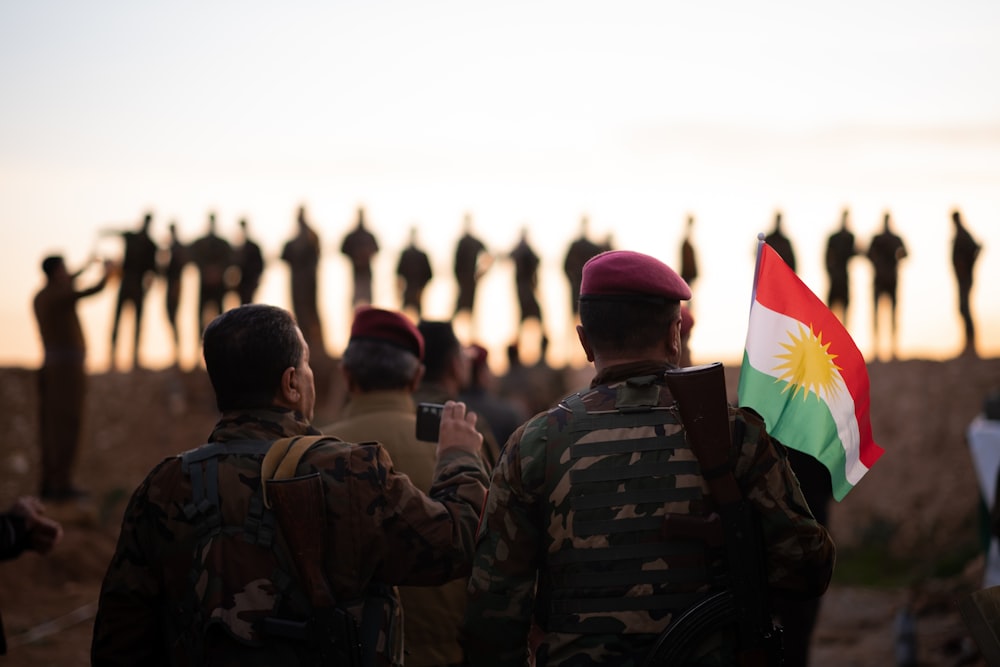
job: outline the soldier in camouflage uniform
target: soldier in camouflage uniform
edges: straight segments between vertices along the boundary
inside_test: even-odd
[[[93,665],[321,665],[319,638],[327,636],[322,620],[333,616],[309,607],[312,591],[299,584],[302,557],[288,545],[291,537],[261,494],[262,460],[272,442],[282,437],[319,435],[311,425],[315,395],[307,345],[289,313],[269,305],[240,306],[216,318],[204,332],[204,358],[222,416],[205,446],[164,460],[142,482],[127,506],[116,551],[103,581],[92,644]],[[323,489],[317,506],[294,507],[295,513],[320,515],[324,528],[309,537],[320,540],[322,578],[339,608],[356,620],[366,664],[401,664],[400,629],[385,622],[393,616],[394,586],[438,584],[468,574],[478,513],[485,496],[486,473],[477,453],[482,441],[462,403],[451,402],[445,406],[431,495],[424,494],[406,476],[396,471],[386,451],[376,441],[353,445],[335,438],[323,439],[306,451],[295,468],[296,479],[317,478]],[[307,633],[300,639],[289,628]]]
[[[717,507],[664,380],[666,370],[675,368],[680,352],[680,301],[690,298],[690,288],[673,270],[652,257],[628,251],[609,251],[594,258],[584,267],[578,332],[582,346],[597,373],[589,389],[567,397],[555,407],[532,418],[511,436],[495,468],[477,539],[462,639],[471,665],[600,665],[640,666],[660,633],[683,611],[717,588],[726,571],[720,548],[697,540],[666,537],[665,515],[708,519]],[[728,449],[736,481],[762,521],[769,587],[814,597],[826,591],[836,554],[829,534],[812,516],[780,445],[770,439],[759,416],[747,410],[730,408],[729,419],[734,438]],[[721,629],[702,641],[690,665],[736,665],[734,636]]]

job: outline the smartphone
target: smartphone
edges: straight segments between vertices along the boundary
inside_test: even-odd
[[[431,403],[419,403],[417,406],[416,421],[416,439],[429,442],[437,442],[439,438],[440,424],[443,411],[443,404]]]

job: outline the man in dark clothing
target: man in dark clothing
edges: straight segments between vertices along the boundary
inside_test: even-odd
[[[958,287],[958,297],[959,311],[963,322],[965,339],[964,354],[976,355],[975,331],[974,320],[971,312],[970,297],[973,281],[974,266],[981,250],[981,246],[962,223],[960,211],[956,210],[952,214],[955,235],[953,240],[952,253],[952,263]]]
[[[796,270],[796,263],[795,256],[791,241],[782,231],[782,216],[781,212],[777,212],[775,216],[774,228],[765,238],[765,242],[773,248],[787,265],[791,268],[793,272]]]
[[[320,240],[317,233],[307,220],[304,205],[297,210],[297,234],[284,245],[281,258],[288,266],[290,273],[290,284],[292,311],[315,357],[326,356],[323,329],[318,309],[318,272],[321,250]]]
[[[879,357],[879,313],[881,301],[885,298],[889,299],[891,332],[890,343],[890,355],[893,360],[896,356],[897,324],[897,294],[899,262],[908,255],[903,239],[890,230],[890,215],[887,211],[884,216],[883,230],[873,238],[867,252],[867,257],[872,263],[874,271],[873,290],[873,321],[875,358]]]
[[[839,229],[828,237],[825,255],[825,261],[829,282],[827,305],[846,327],[847,317],[850,296],[850,290],[848,266],[851,259],[858,254],[854,233],[848,228],[849,212],[846,207],[842,213],[841,225]]]
[[[401,295],[401,309],[417,321],[422,314],[422,305],[423,293],[433,274],[429,258],[426,252],[417,246],[416,237],[418,232],[414,226],[410,231],[410,238],[408,246],[401,253],[396,269],[396,273]]]
[[[179,364],[180,356],[180,334],[177,319],[181,293],[183,272],[190,259],[190,250],[178,237],[175,223],[170,223],[169,228],[170,238],[168,248],[169,256],[162,269],[166,284],[166,313],[171,330],[174,349],[175,364]]]
[[[601,246],[589,238],[588,233],[589,220],[585,215],[581,220],[580,234],[570,245],[565,256],[563,268],[569,284],[569,288],[571,307],[571,314],[575,320],[578,316],[578,298],[583,266],[588,260],[602,251]]]
[[[94,667],[113,665],[190,664],[224,666],[349,664],[400,665],[403,658],[402,629],[398,624],[396,586],[439,584],[468,574],[475,529],[488,478],[478,453],[482,441],[462,403],[449,402],[444,408],[430,495],[424,493],[405,475],[397,471],[384,447],[375,441],[356,445],[321,433],[311,426],[316,397],[308,345],[289,312],[271,305],[251,304],[229,310],[213,320],[204,333],[204,358],[221,416],[207,444],[161,461],[138,487],[126,508],[116,549],[102,583],[90,654]]]
[[[471,233],[472,217],[467,214],[463,221],[463,233],[456,246],[454,265],[454,272],[458,289],[458,295],[454,314],[454,318],[467,317],[471,323],[474,311],[476,292],[478,282],[492,264],[493,258],[482,241]]]
[[[239,223],[242,236],[242,243],[236,250],[236,265],[239,270],[239,279],[237,291],[241,305],[252,303],[259,285],[264,269],[264,259],[259,245],[249,236],[246,219],[241,219]]]
[[[207,322],[213,317],[225,311],[224,301],[227,290],[226,273],[234,264],[234,254],[230,243],[216,234],[216,216],[212,212],[209,216],[207,233],[192,243],[190,250],[192,260],[199,270],[200,278],[198,313],[198,338],[200,338]]]
[[[341,251],[350,261],[352,269],[353,285],[352,306],[371,304],[373,295],[372,276],[372,260],[379,250],[379,246],[374,235],[365,225],[364,209],[359,207],[356,226],[344,237],[341,247]]]
[[[157,271],[157,246],[150,236],[149,231],[153,214],[147,213],[144,218],[139,230],[105,230],[103,235],[119,235],[124,239],[125,248],[121,268],[119,292],[116,304],[111,336],[110,360],[112,369],[116,366],[116,355],[118,334],[122,311],[126,303],[131,304],[134,315],[134,332],[133,367],[139,368],[139,354],[143,305],[146,292]]]
[[[515,273],[515,285],[520,314],[516,340],[519,347],[523,349],[522,340],[528,323],[531,322],[537,325],[539,336],[539,358],[544,359],[546,341],[541,308],[537,296],[538,274],[540,259],[528,242],[528,233],[527,228],[522,228],[519,241],[509,256],[514,263]]]
[[[105,287],[108,277],[108,262],[101,280],[89,288],[76,290],[73,282],[82,270],[70,275],[61,256],[55,255],[46,258],[41,265],[47,279],[46,285],[35,295],[33,306],[44,351],[44,360],[38,376],[39,404],[39,428],[41,456],[40,494],[43,500],[63,501],[83,496],[84,492],[74,487],[71,481],[73,467],[80,440],[86,387],[86,373],[85,368],[86,344],[76,308],[77,301],[97,293]]]
[[[692,239],[692,234],[694,222],[694,217],[689,215],[686,222],[686,228],[680,251],[680,276],[692,287],[698,276],[698,267],[697,258]]]

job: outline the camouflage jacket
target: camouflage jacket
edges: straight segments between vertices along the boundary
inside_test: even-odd
[[[719,587],[722,556],[701,543],[686,544],[663,535],[665,513],[704,517],[714,511],[710,490],[687,442],[671,396],[662,380],[665,363],[643,362],[605,368],[589,389],[568,397],[548,411],[535,416],[511,437],[494,472],[477,539],[462,639],[471,665],[525,665],[532,650],[536,666],[592,664],[637,665],[677,612]],[[730,409],[730,422],[743,437],[730,445],[730,458],[739,487],[762,519],[769,587],[811,596],[823,594],[831,576],[836,551],[828,532],[813,518],[781,447],[769,438],[760,419],[753,412]],[[649,375],[659,387],[659,424],[627,423],[623,426],[592,428],[588,424],[603,414],[617,415],[616,402],[626,380]],[[703,664],[733,664],[731,639],[720,634],[705,652]]]
[[[275,665],[316,664],[315,657],[294,642],[275,640],[261,632],[264,618],[303,614],[294,581],[284,575],[281,532],[259,512],[261,454],[227,453],[215,458],[221,514],[205,543],[200,541],[198,507],[192,509],[193,477],[182,470],[183,456],[170,457],[154,468],[135,492],[126,509],[117,547],[102,585],[92,645],[93,665]],[[477,517],[485,495],[486,472],[476,456],[451,451],[439,459],[429,497],[393,468],[389,454],[377,443],[350,444],[333,438],[311,448],[298,464],[297,475],[319,474],[324,486],[325,518],[325,574],[337,602],[361,617],[362,602],[378,594],[390,597],[396,584],[436,584],[468,574]],[[298,416],[288,412],[262,410],[225,414],[210,437],[210,444],[224,443],[230,449],[249,439],[272,441],[283,436],[319,434]],[[392,637],[383,627],[374,640],[367,633],[361,640],[378,644],[381,665],[402,661]]]

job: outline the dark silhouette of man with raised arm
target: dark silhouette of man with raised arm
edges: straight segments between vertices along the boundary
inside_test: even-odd
[[[118,235],[123,238],[125,247],[121,267],[120,282],[111,335],[111,344],[110,359],[112,369],[116,367],[116,356],[119,327],[122,311],[126,304],[131,304],[134,317],[133,367],[138,369],[143,307],[146,292],[157,272],[157,246],[150,236],[149,231],[152,220],[152,213],[146,213],[138,230],[106,230],[102,235]]]

